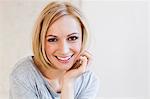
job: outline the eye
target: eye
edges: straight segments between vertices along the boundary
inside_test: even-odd
[[[49,37],[48,42],[56,42],[58,40],[55,38],[50,38]]]
[[[74,36],[72,36],[67,39],[70,41],[74,41],[78,39],[80,37]]]

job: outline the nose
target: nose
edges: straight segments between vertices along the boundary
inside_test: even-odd
[[[66,41],[62,41],[60,47],[59,45],[60,50],[60,54],[65,55],[69,53],[70,49],[69,45]]]

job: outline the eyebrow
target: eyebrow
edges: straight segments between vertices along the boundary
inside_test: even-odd
[[[58,37],[54,35],[47,35],[46,37],[52,36],[53,37]]]
[[[68,35],[67,36],[67,37],[75,34],[80,34],[75,32],[73,33],[72,33]]]
[[[80,34],[75,32],[73,33],[72,33],[66,36],[68,37],[75,34]],[[55,35],[47,35],[46,37],[52,36],[53,37],[58,37]]]

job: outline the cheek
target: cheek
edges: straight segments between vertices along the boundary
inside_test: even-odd
[[[45,44],[45,51],[48,56],[52,54],[54,51],[55,49],[56,48],[47,44]]]
[[[79,53],[81,49],[81,43],[76,43],[78,44],[72,44],[72,48],[74,51]]]

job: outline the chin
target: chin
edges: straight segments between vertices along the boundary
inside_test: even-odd
[[[70,69],[72,67],[73,63],[71,64],[59,64],[55,65],[57,69],[62,71],[66,71]],[[60,68],[60,66],[61,66],[61,67]]]

